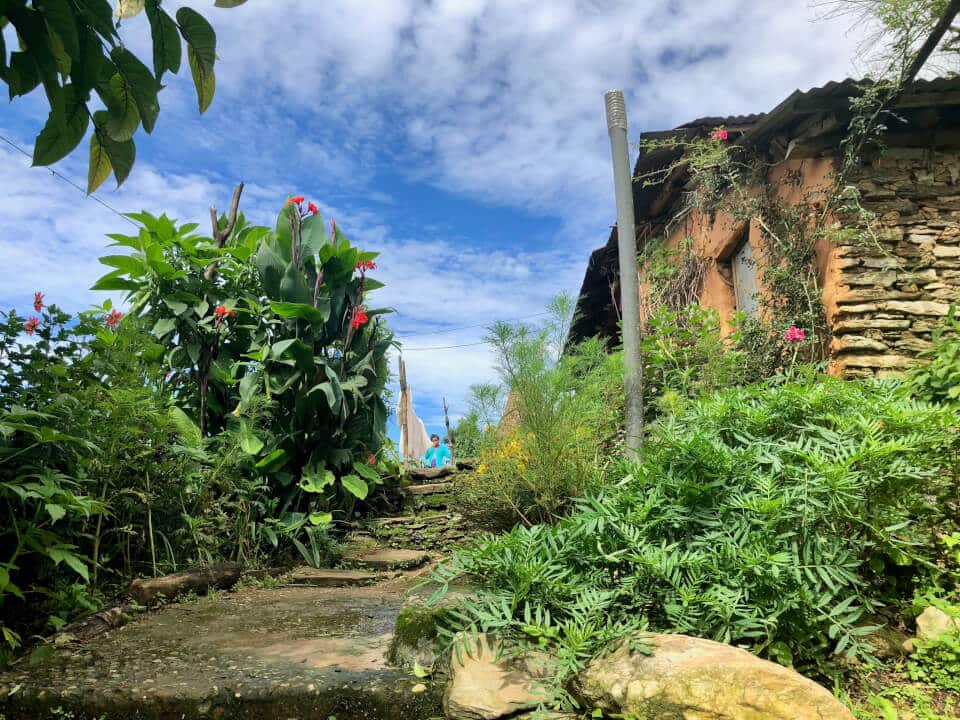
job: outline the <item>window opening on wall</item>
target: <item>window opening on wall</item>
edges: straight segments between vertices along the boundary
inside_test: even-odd
[[[732,271],[737,310],[749,317],[756,317],[758,308],[757,293],[758,294],[756,264],[755,257],[749,239],[749,225],[743,232],[742,237],[731,259]]]

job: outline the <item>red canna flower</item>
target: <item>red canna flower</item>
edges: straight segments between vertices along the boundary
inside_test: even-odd
[[[114,308],[105,318],[104,322],[107,327],[112,329],[117,327],[119,323],[123,316],[123,314]]]
[[[41,322],[40,319],[32,315],[24,324],[24,329],[28,335],[32,336],[39,326]]]
[[[40,292],[35,292],[33,306],[36,312],[41,312],[45,306],[43,302],[44,298],[44,293]]]
[[[354,309],[353,317],[351,321],[351,324],[354,329],[359,329],[364,324],[368,322],[369,318],[363,309],[358,307]]]
[[[802,342],[805,338],[805,331],[795,326],[791,326],[784,335],[784,340],[789,343],[795,343]]]
[[[320,212],[319,211],[317,207],[313,202],[309,202],[308,205],[308,210],[312,215],[316,215]]]
[[[359,261],[356,266],[357,269],[364,271],[369,270],[376,269],[377,266],[375,262],[367,260],[368,261]]]
[[[215,310],[215,316],[219,319],[226,317],[235,317],[235,312],[229,309],[223,305],[218,305]]]
[[[711,134],[711,138],[715,140],[726,141],[728,138],[728,131],[724,129],[717,129]]]
[[[289,197],[286,204],[295,204],[299,205],[302,204],[305,198],[301,195]]]

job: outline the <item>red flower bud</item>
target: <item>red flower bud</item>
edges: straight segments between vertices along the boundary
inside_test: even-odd
[[[44,297],[44,293],[40,292],[35,292],[35,294],[33,306],[36,312],[41,312],[45,306],[43,303]]]
[[[317,207],[313,202],[309,202],[308,205],[308,210],[311,214],[316,215],[320,212],[319,211]]]

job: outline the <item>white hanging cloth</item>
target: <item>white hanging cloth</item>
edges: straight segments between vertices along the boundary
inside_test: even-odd
[[[401,454],[405,453],[407,459],[417,461],[424,455],[431,444],[430,439],[423,421],[416,415],[413,405],[412,394],[406,382],[405,368],[401,357],[401,389],[398,407],[398,423],[400,427],[400,442]]]

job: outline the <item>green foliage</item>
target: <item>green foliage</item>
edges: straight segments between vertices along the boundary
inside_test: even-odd
[[[916,650],[907,663],[907,670],[911,679],[944,690],[960,693],[960,632],[950,632],[931,642],[916,642]]]
[[[195,224],[178,226],[164,216],[130,215],[144,226],[137,236],[112,235],[117,245],[134,249],[133,255],[109,255],[100,260],[114,269],[97,282],[95,289],[127,289],[133,310],[147,323],[160,346],[173,401],[197,422],[202,438],[232,428],[240,448],[254,461],[249,471],[266,479],[281,502],[279,512],[291,523],[300,522],[304,513],[338,507],[348,510],[381,478],[365,461],[383,447],[387,409],[382,397],[388,373],[385,355],[393,340],[377,316],[387,311],[365,309],[361,303],[381,284],[365,275],[377,254],[355,249],[337,227],[328,238],[321,215],[302,211],[299,203],[291,202],[282,209],[275,229],[248,226],[241,214],[226,241],[219,243],[195,234]],[[229,227],[227,218],[220,218],[218,233]]]
[[[457,483],[458,503],[464,513],[474,521],[491,528],[507,528],[520,521],[526,525],[556,522],[571,507],[571,499],[585,492],[602,474],[610,454],[618,444],[618,410],[622,405],[622,366],[619,354],[608,355],[600,340],[590,340],[558,360],[552,359],[550,333],[502,324],[493,327],[492,341],[500,359],[499,367],[510,397],[499,431],[483,433],[478,471]]]
[[[928,401],[955,404],[960,400],[960,320],[956,316],[956,306],[951,306],[948,315],[932,335],[933,346],[919,356],[929,361],[925,364],[917,365],[907,373],[907,382],[916,397]]]
[[[434,578],[442,590],[458,578],[469,577],[483,588],[476,606],[461,618],[461,625],[488,631],[512,628],[529,611],[558,624],[571,620],[586,594],[604,599],[605,621],[613,627],[627,626],[644,616],[654,629],[686,633],[747,646],[784,664],[828,669],[833,655],[868,656],[866,619],[883,604],[910,591],[895,582],[903,567],[922,577],[937,572],[931,559],[930,519],[936,516],[936,496],[946,491],[954,417],[948,410],[906,399],[900,388],[891,383],[846,381],[805,372],[791,380],[724,391],[697,401],[654,424],[642,463],[629,466],[618,484],[598,489],[577,504],[576,512],[552,526],[519,527],[458,553]]]
[[[133,137],[140,125],[149,135],[153,130],[160,110],[158,98],[164,72],[180,72],[182,40],[185,44],[201,113],[209,107],[214,92],[215,32],[203,16],[189,8],[179,8],[174,21],[162,8],[160,0],[127,4],[118,11],[118,18],[128,19],[145,9],[151,32],[153,72],[124,45],[108,0],[86,0],[82,4],[63,0],[7,0],[0,4],[0,29],[12,24],[19,41],[19,48],[8,53],[0,34],[0,79],[8,86],[10,98],[27,95],[42,85],[50,109],[46,123],[34,142],[33,165],[50,165],[69,155],[85,137],[92,121],[88,192],[96,191],[112,170],[119,186],[131,171],[135,156]],[[90,104],[99,102],[106,109],[91,111]]]
[[[645,407],[649,419],[653,419],[659,413],[676,409],[683,401],[696,398],[703,394],[741,384],[745,378],[746,359],[743,353],[727,347],[720,335],[720,320],[716,311],[696,305],[688,305],[675,312],[660,306],[648,320],[641,347],[644,366],[644,385]]]

